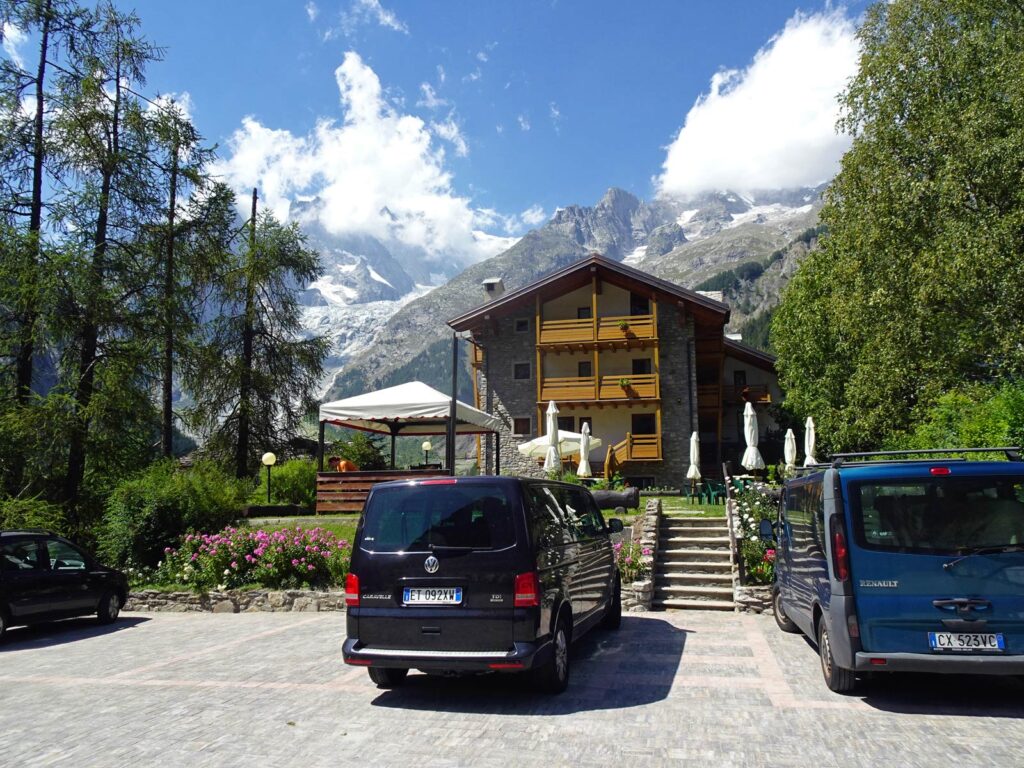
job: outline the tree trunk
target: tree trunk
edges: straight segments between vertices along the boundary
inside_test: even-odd
[[[25,278],[31,279],[34,287],[39,262],[42,212],[43,171],[45,154],[43,139],[44,129],[44,88],[51,18],[51,0],[47,0],[44,7],[39,60],[35,82],[36,109],[33,128],[33,154],[32,193],[29,228],[29,245],[32,262]],[[28,300],[21,319],[21,336],[16,356],[16,402],[20,405],[26,405],[30,398],[33,375],[34,340],[38,318],[37,294],[28,286]]]
[[[237,451],[236,456],[236,477],[241,478],[248,476],[248,464],[250,429],[251,376],[252,372],[254,331],[253,326],[253,305],[254,301],[253,268],[256,256],[256,237],[257,191],[254,187],[252,195],[251,225],[249,251],[245,270],[246,292],[242,346],[242,363],[240,387]]]
[[[162,426],[161,435],[162,455],[167,458],[171,458],[173,451],[173,390],[175,281],[174,277],[175,215],[178,175],[178,142],[176,138],[172,145],[171,169],[169,199],[167,247],[164,280],[164,338],[162,384]]]

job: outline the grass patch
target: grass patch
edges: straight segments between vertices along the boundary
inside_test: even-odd
[[[691,516],[725,517],[725,504],[704,504],[692,501],[686,496],[659,496],[647,498],[657,498],[661,499],[663,513],[667,514]]]

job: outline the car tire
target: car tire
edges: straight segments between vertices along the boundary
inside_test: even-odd
[[[536,670],[536,684],[542,690],[551,694],[558,694],[566,690],[568,686],[570,673],[570,645],[571,637],[568,620],[563,616],[559,620],[552,634],[552,655],[546,664]]]
[[[121,601],[119,596],[116,592],[108,591],[103,594],[99,602],[97,612],[97,617],[100,624],[110,624],[117,620],[120,613],[121,605]]]
[[[772,607],[775,620],[780,630],[787,633],[796,633],[801,632],[799,628],[788,616],[785,612],[782,603],[780,590],[774,589],[772,596]]]
[[[610,601],[601,623],[602,628],[614,630],[620,628],[622,616],[621,591],[621,582],[619,576],[616,575]]]
[[[843,669],[837,666],[832,653],[830,639],[824,618],[819,621],[818,634],[818,648],[823,676],[828,688],[835,693],[850,693],[856,688],[856,676],[852,670]]]
[[[368,672],[370,678],[376,685],[379,689],[389,689],[394,688],[402,684],[405,680],[409,670],[404,668],[379,668],[369,667]]]

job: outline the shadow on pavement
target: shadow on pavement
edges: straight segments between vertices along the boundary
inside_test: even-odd
[[[884,712],[907,714],[947,715],[965,717],[1006,717],[1019,718],[1024,716],[1024,683],[1015,676],[1001,676],[893,673],[888,675],[880,674],[861,680],[857,696],[870,706]]]
[[[446,677],[412,673],[400,687],[383,692],[371,704],[391,708],[479,714],[568,714],[581,711],[625,708],[652,703],[667,697],[679,666],[688,632],[660,619],[624,617],[618,631],[593,630],[572,646],[570,685],[564,693],[554,696],[539,692],[533,687],[528,674],[490,674],[462,677]]]
[[[135,616],[123,617],[111,624],[100,625],[94,617],[86,617],[41,623],[24,627],[17,627],[9,629],[4,640],[0,644],[0,652],[41,648],[85,640],[130,629],[142,623],[150,621],[148,617]]]

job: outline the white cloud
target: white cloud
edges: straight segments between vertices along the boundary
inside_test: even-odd
[[[437,109],[448,105],[447,101],[437,96],[433,86],[425,82],[420,84],[420,89],[423,97],[417,101],[417,106],[421,106],[430,109]]]
[[[310,1],[306,3],[305,8],[308,18],[311,23],[315,21],[319,14],[319,8],[313,0],[308,0]]]
[[[397,112],[385,99],[377,75],[355,52],[348,52],[335,73],[344,115],[342,120],[321,119],[309,135],[301,136],[265,126],[252,117],[246,118],[227,143],[228,156],[215,169],[240,194],[258,185],[262,201],[283,218],[288,214],[291,202],[301,196],[315,196],[320,202],[317,212],[320,223],[333,233],[361,233],[424,248],[429,254],[442,255],[466,263],[492,256],[510,246],[513,241],[492,231],[495,226],[505,227],[505,219],[496,212],[474,208],[470,199],[456,194],[451,173],[445,167],[445,150],[436,145],[435,135],[453,144],[458,153],[462,136],[453,114],[445,122],[428,125],[418,117]]]
[[[498,134],[503,134],[504,130],[504,128],[503,124],[498,123],[500,124],[496,124],[495,129]]]
[[[431,122],[430,127],[438,137],[451,143],[454,147],[458,156],[463,157],[468,155],[468,146],[461,132],[460,127],[454,118],[454,114],[449,114],[448,118],[443,122]]]
[[[531,126],[528,117],[524,114],[519,114],[517,117],[517,121],[521,130],[525,132],[530,130]]]
[[[742,192],[816,185],[831,178],[851,140],[835,132],[838,111],[837,97],[856,70],[859,51],[854,23],[841,8],[810,15],[798,13],[757,53],[747,69],[717,72],[711,79],[709,92],[697,99],[680,131],[668,148],[662,174],[656,181],[660,194],[683,197],[709,190],[731,189]]]
[[[533,228],[545,223],[550,217],[539,204],[535,204],[522,212],[519,217],[523,224],[528,227]]]
[[[19,68],[24,69],[25,65],[24,60],[19,49],[27,39],[26,33],[18,27],[8,22],[4,22],[2,26],[2,43],[3,49],[12,62]]]
[[[562,118],[560,111],[556,103],[553,100],[549,105],[549,115],[556,134],[560,134],[560,125]]]
[[[400,20],[394,12],[384,8],[379,0],[355,0],[348,11],[341,14],[341,29],[346,35],[351,36],[359,26],[369,23],[375,23],[383,27],[405,34],[409,34],[409,30],[405,23]]]
[[[444,67],[440,64],[436,67],[438,78],[439,84],[443,85],[446,80],[446,71]]]
[[[158,109],[172,109],[178,112],[181,117],[190,122],[193,122],[194,106],[190,93],[186,91],[181,93],[169,93],[157,96],[147,105],[147,111],[152,111]]]
[[[488,62],[489,58],[486,52],[482,51],[478,51],[476,55],[476,59],[481,62],[484,63]]]
[[[480,80],[482,76],[482,71],[480,67],[477,67],[474,71],[466,75],[462,78],[463,82],[474,82]]]

